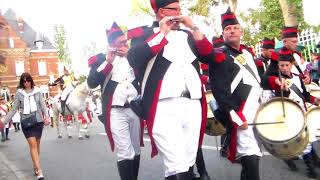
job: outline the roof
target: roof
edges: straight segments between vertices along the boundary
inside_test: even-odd
[[[47,37],[43,36],[44,35],[39,36],[39,34],[30,26],[22,19],[21,20],[22,24],[23,22],[24,31],[22,32],[19,31],[18,20],[18,19],[15,12],[11,9],[9,8],[3,16],[9,24],[20,36],[27,44],[31,49],[37,49],[35,42],[38,40],[39,42],[39,38],[40,36],[41,37],[44,43],[42,49],[55,49],[55,48],[52,44]]]

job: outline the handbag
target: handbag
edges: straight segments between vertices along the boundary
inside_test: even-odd
[[[36,125],[38,123],[37,120],[36,115],[32,115],[29,117],[21,120],[21,125],[23,129],[27,129],[32,127]]]

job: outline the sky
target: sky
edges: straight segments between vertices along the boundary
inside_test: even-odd
[[[113,21],[117,21],[118,24],[122,25],[126,25],[130,28],[139,25],[140,21],[130,19],[129,16],[132,0],[81,0],[77,1],[63,0],[0,0],[0,11],[4,14],[7,9],[10,8],[14,10],[18,16],[22,17],[33,29],[42,33],[46,36],[53,42],[54,28],[54,24],[62,24],[66,29],[68,45],[70,49],[72,61],[76,72],[82,71],[87,65],[87,59],[83,57],[83,48],[92,42],[97,43],[97,52],[105,52],[107,45],[105,30],[110,27]],[[318,22],[320,25],[320,17],[319,10],[313,10],[320,5],[320,0],[304,0],[309,10],[306,12],[310,12],[307,16],[312,20]],[[256,8],[261,0],[244,0],[245,1],[250,1],[250,4],[246,3],[245,4],[239,3],[238,8],[241,12],[248,8]],[[318,5],[314,5],[315,1]],[[319,13],[317,15],[313,13]]]

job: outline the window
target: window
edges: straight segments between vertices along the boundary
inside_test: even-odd
[[[16,76],[20,76],[23,72],[24,74],[24,62],[22,61],[17,61],[15,62]]]
[[[10,48],[14,48],[14,39],[13,38],[9,38],[9,46]]]
[[[46,62],[45,61],[41,61],[41,59],[38,63],[39,76],[46,76],[47,75],[47,71]]]

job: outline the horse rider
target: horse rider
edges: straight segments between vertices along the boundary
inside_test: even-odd
[[[61,91],[62,89],[61,98],[61,113],[63,117],[65,113],[66,99],[70,92],[72,92],[78,83],[77,79],[74,76],[74,75],[69,72],[70,68],[68,66],[64,66],[63,73],[64,71],[64,74],[58,78],[52,83],[49,83],[49,86],[53,86],[60,85]]]
[[[134,72],[127,59],[127,53],[129,48],[126,36],[117,24],[114,22],[111,28],[107,30],[107,36],[109,47],[109,51],[107,56],[104,54],[98,54],[92,57],[88,61],[90,69],[91,67],[87,81],[90,88],[95,88],[100,85],[102,93],[102,115],[99,116],[99,120],[104,124],[109,140],[112,151],[116,150],[118,171],[121,180],[137,180],[140,163],[140,157],[142,141],[141,125],[142,123],[132,107],[131,104],[138,95],[139,93],[139,85]]]

